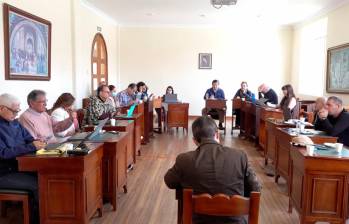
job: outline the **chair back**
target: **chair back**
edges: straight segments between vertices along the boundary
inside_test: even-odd
[[[153,107],[156,108],[161,108],[162,106],[162,100],[159,96],[158,98],[154,98],[153,103]]]
[[[193,195],[192,189],[184,189],[183,194],[183,224],[192,224],[192,214],[194,213],[203,215],[218,216],[239,216],[248,215],[248,224],[258,224],[259,207],[260,197],[260,192],[251,192],[250,198],[246,198],[239,195],[230,196],[223,194],[217,194],[213,196],[209,195],[210,194]]]
[[[83,98],[82,101],[82,107],[83,109],[87,109],[89,107],[90,103],[90,98]]]
[[[77,113],[77,118],[79,125],[80,129],[82,129],[84,117],[85,117],[85,109],[79,109],[75,112]]]

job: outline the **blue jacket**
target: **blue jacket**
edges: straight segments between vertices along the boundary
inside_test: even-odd
[[[19,155],[25,154],[31,152],[36,151],[35,147],[32,143],[34,140],[28,131],[16,120],[10,122],[0,117],[0,159],[10,159],[14,158]]]
[[[225,95],[223,90],[219,88],[218,88],[216,92],[215,93],[211,87],[209,90],[208,88],[204,96],[205,101],[206,99],[206,95],[208,95],[208,98],[211,98],[211,96],[214,96],[215,99],[225,99]]]

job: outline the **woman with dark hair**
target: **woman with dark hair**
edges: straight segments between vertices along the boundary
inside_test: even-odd
[[[70,114],[72,114],[74,121],[72,125],[65,130],[61,132],[55,133],[56,139],[63,138],[74,135],[76,130],[80,127],[79,126],[76,112],[72,112],[72,108],[74,101],[75,103],[75,98],[69,93],[62,93],[58,98],[54,104],[51,110],[52,111],[51,116],[52,120],[57,122],[62,121],[68,118],[69,118]]]
[[[120,107],[117,99],[117,90],[115,86],[113,85],[109,85],[108,87],[110,91],[110,95],[108,99],[107,100],[109,103],[110,101],[110,104],[117,108]]]
[[[172,86],[168,86],[166,89],[166,93],[164,94],[174,94],[174,90]]]
[[[146,101],[148,97],[147,89],[148,91],[148,89],[146,85],[143,81],[141,81],[137,83],[137,93],[136,91],[137,100],[144,100]]]
[[[292,86],[289,84],[282,86],[282,89],[284,96],[279,106],[283,111],[284,116],[284,120],[288,120],[292,118],[297,118],[298,115],[297,110],[297,102],[296,97],[293,90]]]

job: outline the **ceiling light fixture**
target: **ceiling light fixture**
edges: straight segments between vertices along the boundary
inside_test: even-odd
[[[214,8],[218,9],[222,8],[223,5],[227,5],[228,6],[232,5],[236,5],[237,1],[238,0],[211,0],[211,3]]]

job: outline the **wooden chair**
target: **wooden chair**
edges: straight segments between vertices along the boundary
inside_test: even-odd
[[[82,101],[82,107],[83,109],[87,109],[89,107],[90,103],[90,98],[83,98]]]
[[[0,203],[6,201],[21,201],[23,205],[23,223],[25,224],[30,224],[29,200],[28,192],[26,191],[18,190],[4,189],[0,189]],[[4,203],[2,203],[1,211],[1,215],[4,216],[6,216],[6,207],[4,207]]]
[[[75,112],[77,112],[77,119],[79,124],[79,128],[81,129],[83,128],[82,125],[83,127],[83,122],[85,115],[86,112],[85,109],[79,109]]]
[[[246,198],[238,195],[230,196],[223,194],[217,194],[213,196],[208,194],[194,195],[193,196],[192,189],[184,189],[183,194],[183,224],[192,224],[192,213],[207,215],[216,216],[239,216],[248,215],[248,224],[258,224],[260,193],[258,192],[251,192],[250,198]]]

